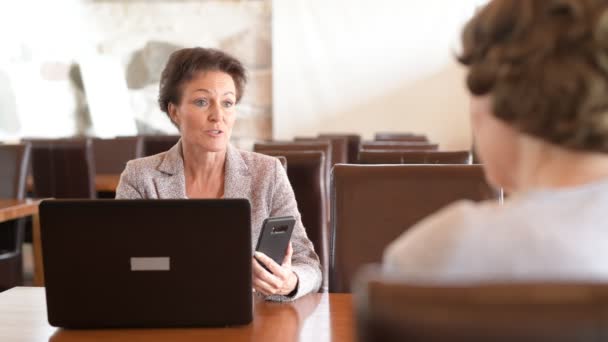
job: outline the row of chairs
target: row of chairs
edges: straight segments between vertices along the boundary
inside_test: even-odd
[[[94,180],[96,174],[120,174],[125,168],[127,161],[137,158],[152,155],[165,151],[177,143],[179,136],[134,136],[132,137],[119,137],[110,139],[90,138],[48,139],[23,139],[23,143],[31,146],[31,173],[33,178],[34,192],[34,197],[75,198],[95,198],[97,194]],[[9,149],[8,144],[3,147]]]
[[[84,138],[66,139],[24,139],[22,144],[0,144],[0,198],[16,199],[20,200],[26,197],[28,175],[32,174],[34,189],[32,196],[39,198],[95,198],[97,194],[94,181],[96,173],[116,174],[122,172],[128,160],[158,153],[167,150],[177,142],[179,136],[139,136],[137,137],[121,137],[113,139],[88,139]],[[22,245],[26,237],[27,219],[20,219],[0,224],[0,291],[23,284]]]
[[[366,215],[374,205],[381,205],[389,209],[391,203],[403,203],[407,206],[407,200],[413,200],[406,196],[402,198],[397,195],[386,204],[382,196],[389,194],[391,190],[399,189],[404,194],[410,194],[417,184],[422,184],[416,177],[410,179],[405,175],[398,175],[394,178],[397,182],[390,186],[387,193],[369,194],[374,203],[357,202],[356,199],[366,199],[368,195],[360,196],[354,193],[349,203],[355,205],[354,210],[338,211],[335,206],[342,206],[341,189],[361,191],[365,192],[370,189],[357,190],[359,185],[381,180],[386,185],[389,178],[382,172],[400,169],[388,165],[369,167],[332,162],[331,160],[345,162],[350,161],[349,147],[361,146],[360,139],[353,135],[347,136],[332,135],[322,136],[315,140],[308,138],[289,143],[277,142],[256,145],[256,150],[272,155],[283,157],[282,163],[287,166],[287,172],[293,187],[305,227],[320,257],[324,270],[324,288],[329,288],[333,292],[348,292],[352,274],[360,264],[379,260],[380,250],[408,226],[422,217],[454,199],[465,198],[479,199],[492,198],[492,194],[469,194],[464,191],[452,189],[454,196],[444,200],[426,201],[430,208],[426,211],[412,210],[414,218],[394,218],[395,222],[403,223],[391,230],[382,229],[382,234],[387,233],[379,242],[373,253],[355,258],[347,257],[343,260],[340,256],[342,252],[350,253],[350,247],[335,242],[342,240],[334,238],[345,233],[342,227],[348,226],[355,230],[345,232],[348,236],[359,234],[357,224],[363,223],[360,228],[370,227],[364,218],[350,222],[348,213],[353,212],[353,218],[359,214]],[[80,140],[80,142],[53,141],[51,150],[62,150],[66,146],[85,144],[90,150],[90,145],[95,144],[95,140]],[[56,154],[61,157],[45,161],[49,164],[57,164],[69,169],[69,158],[64,151]],[[333,188],[330,186],[328,165],[338,164],[334,170]],[[478,181],[483,179],[479,168],[473,168],[469,173]],[[429,191],[428,185],[421,185],[420,191],[441,195],[441,192]],[[444,175],[438,174],[438,182],[445,177],[450,178],[450,171]],[[176,141],[176,137],[162,149],[169,149]],[[54,189],[69,189],[69,187],[53,184]],[[414,153],[410,151],[388,151],[401,154]],[[106,155],[120,148],[115,147],[106,150]],[[434,170],[426,169],[422,173],[433,174]],[[92,197],[86,195],[78,196],[73,194],[68,197]],[[43,145],[41,141],[35,141],[33,145]],[[330,188],[333,191],[331,201],[329,200]],[[127,140],[136,141],[132,138],[123,138],[122,142]],[[330,215],[330,203],[333,204],[332,215]],[[383,211],[373,209],[374,215]],[[60,197],[55,193],[47,196]],[[383,151],[372,151],[372,155]],[[409,211],[397,210],[402,214]],[[363,172],[357,177],[360,168]],[[403,170],[415,170],[410,167]],[[438,183],[432,179],[429,183]],[[356,152],[360,155],[366,151]],[[407,185],[408,181],[415,186]],[[333,285],[328,284],[330,278]],[[122,147],[121,152],[127,149]],[[396,184],[401,181],[406,183]],[[374,174],[368,172],[380,172]],[[126,160],[132,159],[127,156]]]
[[[500,199],[500,193],[490,188],[485,181],[480,165],[471,165],[470,151],[436,152],[437,144],[429,143],[425,136],[406,135],[414,141],[364,142],[356,135],[333,135],[311,138],[297,138],[293,141],[276,141],[256,143],[253,151],[274,156],[285,156],[287,163],[287,172],[294,191],[303,223],[323,265],[324,288],[332,292],[350,292],[350,282],[358,267],[369,262],[380,262],[383,248],[407,228],[423,217],[455,200],[467,198],[475,200]],[[370,150],[365,148],[381,145],[391,146],[390,150]],[[366,165],[360,164],[461,164],[453,165]],[[369,235],[370,228],[378,225],[383,227],[376,230],[377,237]],[[413,150],[408,147],[423,145],[427,150]],[[355,147],[353,155],[349,155],[349,144]],[[343,163],[352,159],[359,164]],[[380,136],[386,139],[394,136]]]

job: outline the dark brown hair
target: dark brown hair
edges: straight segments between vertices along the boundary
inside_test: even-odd
[[[237,59],[224,52],[214,49],[197,47],[178,50],[172,53],[161,75],[158,102],[161,110],[168,114],[168,109],[169,103],[180,104],[183,84],[188,81],[192,80],[198,72],[205,71],[219,71],[224,72],[230,75],[234,82],[236,90],[236,103],[240,101],[243,95],[245,85],[247,80],[245,68]]]
[[[463,51],[459,58],[460,62],[469,67],[466,85],[474,95],[492,94],[495,116],[512,125],[520,131],[568,148],[608,153],[608,10],[608,0],[493,0],[478,12],[465,28],[462,37]]]

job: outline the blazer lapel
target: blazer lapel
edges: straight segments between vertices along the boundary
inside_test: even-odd
[[[251,175],[245,162],[239,152],[232,145],[228,145],[227,150],[225,170],[224,193],[224,198],[242,198],[251,199]]]
[[[185,183],[184,168],[181,147],[181,140],[165,154],[165,157],[156,169],[162,173],[161,176],[154,178],[154,183],[156,187],[157,194],[159,199],[182,199],[186,198]]]

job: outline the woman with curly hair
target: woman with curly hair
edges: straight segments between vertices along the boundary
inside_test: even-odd
[[[476,144],[488,182],[513,194],[502,204],[461,201],[453,204],[421,222],[390,245],[385,252],[385,269],[405,274],[412,280],[457,281],[492,280],[599,280],[608,279],[608,226],[606,219],[608,202],[608,0],[494,0],[481,9],[468,24],[463,33],[463,51],[458,60],[468,68],[467,85],[471,95],[471,117]]]

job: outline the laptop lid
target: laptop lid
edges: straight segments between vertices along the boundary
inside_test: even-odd
[[[252,321],[251,239],[250,205],[247,199],[222,199],[214,200],[44,200],[39,207],[48,317],[50,325],[71,328],[211,326],[247,324]]]

